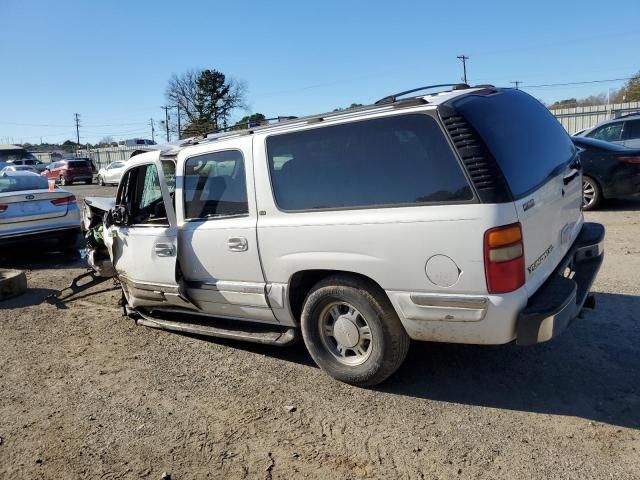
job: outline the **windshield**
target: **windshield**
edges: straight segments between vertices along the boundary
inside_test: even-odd
[[[0,175],[0,193],[15,192],[29,190],[35,190],[48,189],[48,182],[46,178],[33,175],[16,175],[14,176]]]
[[[488,95],[479,95],[471,94],[454,101],[454,106],[477,131],[501,168],[513,195],[517,198],[524,196],[536,189],[544,183],[552,176],[557,175],[574,157],[576,150],[569,136],[560,124],[542,104],[528,94],[518,90],[502,90]]]

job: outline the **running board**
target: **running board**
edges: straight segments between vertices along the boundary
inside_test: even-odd
[[[280,346],[288,346],[298,341],[299,333],[297,329],[244,322],[219,321],[225,326],[214,326],[215,319],[210,322],[186,322],[154,317],[145,312],[136,311],[129,314],[135,318],[135,324],[153,328],[221,338],[246,341],[256,343]]]

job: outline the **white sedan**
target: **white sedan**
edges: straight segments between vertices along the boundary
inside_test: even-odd
[[[119,183],[125,167],[127,162],[121,161],[111,162],[105,169],[104,167],[100,169],[97,175],[97,182],[102,186],[109,184],[117,185]]]
[[[80,215],[75,196],[71,193],[56,186],[49,187],[47,179],[31,172],[19,171],[6,171],[0,174],[0,245],[16,244],[31,240],[55,239],[61,241],[61,247],[65,250],[75,250],[80,230]]]

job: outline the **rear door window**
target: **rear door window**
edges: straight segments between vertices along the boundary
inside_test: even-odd
[[[564,169],[576,154],[576,149],[567,133],[561,125],[541,103],[529,95],[519,90],[502,90],[488,94],[469,94],[453,101],[454,107],[476,130],[499,165],[509,185],[512,194],[517,198],[524,196],[533,191]]]
[[[624,122],[620,121],[601,126],[593,131],[587,135],[588,137],[609,142],[619,141],[622,139],[622,135]]]
[[[474,196],[459,164],[435,119],[425,114],[411,114],[354,122],[267,137],[268,160],[275,200],[280,209],[287,211],[326,209],[361,208],[379,206],[407,206],[432,203],[470,201]]]
[[[185,162],[184,189],[185,215],[187,219],[212,219],[219,217],[242,215],[248,214],[248,205],[244,162],[242,154],[236,150],[229,150],[191,157]],[[164,169],[167,176],[167,169],[172,168],[175,173],[175,166],[167,165]]]

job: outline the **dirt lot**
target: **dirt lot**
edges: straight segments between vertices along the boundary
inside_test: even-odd
[[[208,478],[408,478],[533,478],[640,478],[640,243],[640,200],[610,202],[603,211],[586,215],[588,219],[603,222],[608,229],[606,262],[595,286],[598,308],[553,342],[525,349],[514,345],[483,347],[414,343],[402,369],[389,381],[378,389],[364,390],[337,383],[317,369],[302,346],[285,349],[203,339],[138,327],[122,317],[117,305],[119,294],[107,280],[60,308],[42,301],[47,294],[64,286],[83,269],[82,260],[58,255],[6,251],[0,265],[28,268],[30,292],[0,305],[0,478],[103,479],[158,478],[166,471],[175,479]],[[98,187],[71,187],[80,197]],[[113,194],[113,189],[97,189],[100,194]]]

